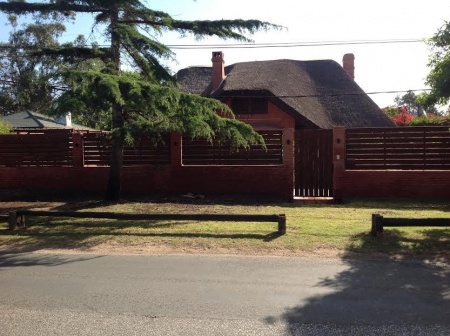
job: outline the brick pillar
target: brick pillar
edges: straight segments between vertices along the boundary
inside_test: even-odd
[[[338,200],[344,196],[343,191],[340,185],[340,177],[345,173],[346,149],[346,129],[343,127],[334,127],[333,130],[333,194],[335,199]]]
[[[213,92],[218,89],[220,85],[225,78],[224,61],[224,56],[223,52],[219,51],[215,52],[212,52],[212,74],[211,91]]]
[[[181,167],[182,165],[182,138],[181,134],[172,132],[171,135],[171,141],[170,145],[171,151],[171,162],[172,168],[175,167]]]
[[[295,150],[294,146],[295,142],[295,128],[284,128],[283,131],[282,142],[283,164],[285,170],[289,172],[289,178],[286,182],[286,195],[291,201],[293,198],[294,183],[295,171]]]
[[[350,54],[352,53],[348,54],[345,54],[343,57],[343,67],[344,69],[350,77],[354,80],[355,76],[354,77],[354,72],[355,68],[354,63],[355,58],[354,54]]]
[[[76,132],[72,133],[73,149],[73,167],[79,168],[84,166],[84,151],[83,147],[84,145],[83,138],[83,134],[81,133],[74,133]]]

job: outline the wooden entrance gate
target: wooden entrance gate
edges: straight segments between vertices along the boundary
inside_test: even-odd
[[[296,131],[295,156],[295,196],[300,197],[333,197],[333,164],[332,149],[333,135],[332,130],[326,130],[306,129]]]

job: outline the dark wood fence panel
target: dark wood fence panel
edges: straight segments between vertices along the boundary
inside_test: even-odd
[[[111,158],[111,143],[110,139],[107,134],[103,133],[89,133],[83,134],[83,147],[84,165],[103,166],[109,166]]]
[[[170,133],[162,137],[162,142],[155,146],[155,142],[149,139],[142,139],[129,146],[125,146],[123,166],[170,164]],[[101,166],[110,166],[111,150],[111,141],[107,133],[101,133],[92,132],[83,134],[84,162],[85,165]]]
[[[233,152],[230,142],[220,143],[215,142],[211,143],[203,139],[191,140],[187,138],[183,138],[182,153],[183,164],[188,165],[278,165],[282,164],[282,131],[263,131],[259,132],[263,137],[267,148],[266,150],[260,145],[252,145],[248,150],[241,148]]]
[[[307,129],[296,131],[296,137],[295,178],[295,196],[304,197],[333,197],[333,160],[332,156],[333,136],[332,130],[322,130]]]
[[[64,131],[32,134],[22,134],[0,135],[0,166],[7,167],[34,167],[57,166],[73,166],[73,152],[72,133],[69,129]]]
[[[351,169],[366,170],[370,169],[381,170],[450,170],[450,131],[448,127],[400,127],[396,128],[384,128],[346,129],[346,168]]]

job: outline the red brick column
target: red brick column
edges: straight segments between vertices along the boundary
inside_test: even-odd
[[[346,156],[345,158],[346,150],[346,131],[344,127],[334,127],[333,130],[333,194],[335,199],[338,200],[344,196],[343,191],[340,185],[340,177],[345,171],[345,166]]]
[[[83,135],[80,133],[73,133],[72,135],[73,147],[73,167],[75,167],[79,168],[84,166],[84,152],[83,148],[84,144],[83,139]]]
[[[175,133],[171,133],[171,141],[170,145],[171,153],[171,163],[172,167],[181,167],[182,165],[182,138],[181,134]]]

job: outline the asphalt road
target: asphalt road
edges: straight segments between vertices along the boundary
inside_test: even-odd
[[[450,266],[422,261],[405,261],[345,259],[316,259],[273,257],[165,256],[47,255],[46,254],[0,254],[0,335],[257,335],[450,335]]]

